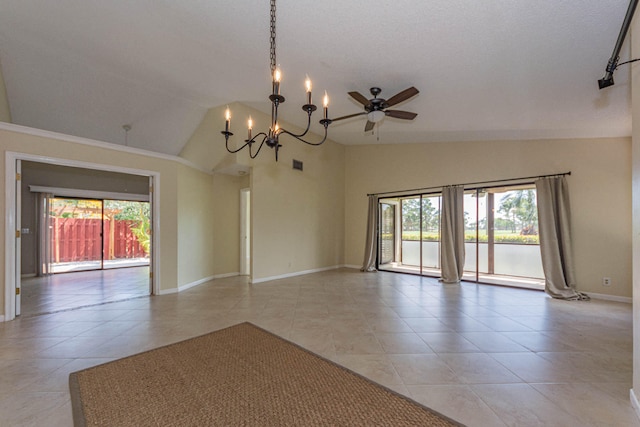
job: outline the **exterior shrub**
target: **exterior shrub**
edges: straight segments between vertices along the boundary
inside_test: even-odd
[[[539,244],[539,235],[526,235],[508,234],[506,235],[498,235],[494,236],[494,243],[499,244]],[[420,241],[420,234],[415,232],[408,233],[404,232],[402,235],[402,241]],[[439,241],[439,234],[429,233],[424,233],[422,237],[422,242],[435,242]],[[465,242],[472,243],[476,241],[475,233],[465,235]],[[488,243],[488,235],[479,235],[479,243]],[[382,239],[390,239],[394,236],[391,234],[383,234]]]

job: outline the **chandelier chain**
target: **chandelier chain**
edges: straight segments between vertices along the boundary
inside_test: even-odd
[[[271,0],[270,3],[271,7],[270,8],[270,63],[271,75],[275,72],[277,64],[276,63],[276,0]]]

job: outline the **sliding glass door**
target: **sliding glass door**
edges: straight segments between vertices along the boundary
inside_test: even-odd
[[[539,246],[535,188],[533,184],[467,190],[464,197],[465,251],[464,280],[538,288],[544,285]],[[378,264],[380,270],[410,273],[436,277],[440,277],[440,217],[442,197],[440,193],[430,193],[383,199],[380,200],[380,246]]]
[[[381,254],[378,259],[378,268],[382,270],[430,275],[440,275],[440,215],[441,195],[426,194],[413,196],[380,200],[381,214],[380,230]],[[390,219],[393,212],[394,217],[392,228]],[[393,252],[393,259],[389,256]]]
[[[47,233],[41,234],[42,238],[41,247],[48,248],[46,264],[51,266],[49,272],[58,273],[123,267],[128,266],[141,266],[149,264],[150,244],[150,207],[148,202],[62,198],[50,198],[48,204]]]

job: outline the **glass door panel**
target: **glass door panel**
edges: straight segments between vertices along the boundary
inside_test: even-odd
[[[96,200],[51,198],[49,206],[51,261],[51,268],[53,273],[102,269],[102,201]]]
[[[420,265],[420,196],[401,199],[400,203],[401,207],[401,255],[401,264],[403,268],[412,269],[414,273],[419,273]]]
[[[494,209],[495,215],[494,223],[495,237],[493,264],[493,268],[491,272],[494,276],[492,280],[504,281],[509,280],[515,283],[522,282],[532,283],[538,285],[543,284],[544,275],[542,267],[539,243],[536,194],[535,185],[491,189],[495,205]]]
[[[490,248],[488,242],[489,234],[489,230],[487,218],[487,193],[483,190],[473,190],[465,192],[464,199],[465,244],[465,262],[463,272],[463,279],[474,281],[478,280],[479,274],[487,274],[489,267],[489,256]]]
[[[104,269],[114,268],[149,265],[150,243],[150,202],[112,200],[105,200],[103,221],[104,227]]]
[[[380,202],[380,233],[379,242],[380,240],[378,257],[379,263],[379,267],[383,268],[395,262],[396,258],[395,247],[396,246],[395,227],[396,220],[395,215],[395,204]]]
[[[537,212],[535,187],[531,185],[505,187],[473,190],[465,194],[464,201],[465,229],[465,247],[466,253],[463,280],[518,286],[538,287],[543,284],[542,280],[544,276],[542,270],[537,228]]]
[[[441,271],[440,258],[440,225],[441,195],[423,195],[421,199],[421,245],[422,253],[421,258],[422,260],[421,271],[423,275],[439,276]]]

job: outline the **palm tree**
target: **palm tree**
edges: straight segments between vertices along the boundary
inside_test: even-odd
[[[513,221],[513,232],[515,233],[516,221],[519,221],[521,226],[521,234],[537,234],[537,208],[535,191],[531,189],[526,190],[517,190],[508,192],[500,201],[499,212],[511,217]]]

